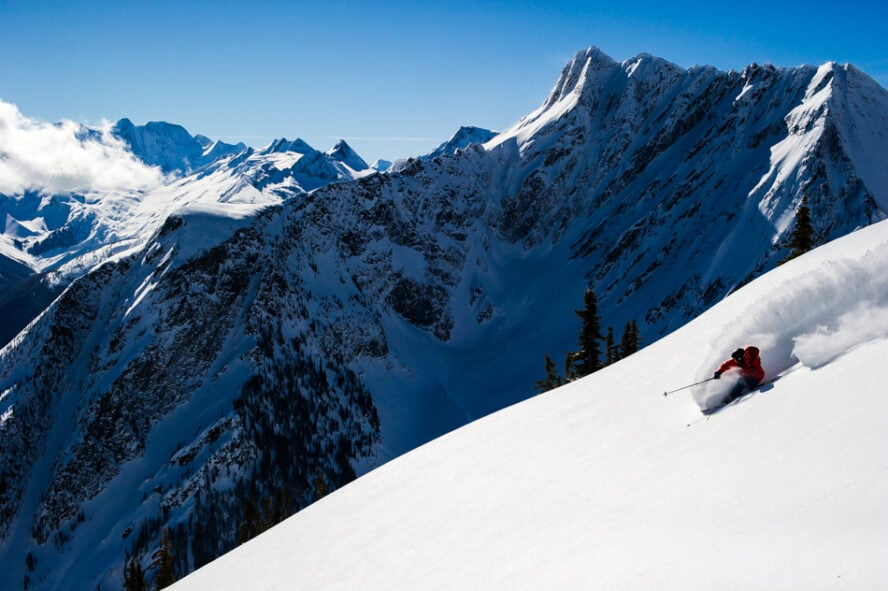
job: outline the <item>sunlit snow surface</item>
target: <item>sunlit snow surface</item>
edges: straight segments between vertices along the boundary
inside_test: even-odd
[[[682,329],[625,360],[583,380],[486,417],[384,465],[176,584],[176,591],[204,589],[873,589],[888,587],[885,552],[888,545],[888,404],[882,375],[888,347],[888,224],[882,223],[856,232],[784,265],[742,289]],[[663,396],[663,392],[703,378],[735,347],[759,344],[771,386],[703,421],[695,401],[707,395],[704,388]]]

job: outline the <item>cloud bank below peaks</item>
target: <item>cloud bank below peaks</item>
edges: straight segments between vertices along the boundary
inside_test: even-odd
[[[93,191],[137,191],[150,189],[164,183],[166,179],[158,168],[145,165],[130,152],[122,141],[111,135],[108,122],[98,129],[88,129],[72,121],[65,121],[55,124],[38,121],[21,114],[16,105],[0,100],[0,194],[15,195],[30,191],[52,194]]]

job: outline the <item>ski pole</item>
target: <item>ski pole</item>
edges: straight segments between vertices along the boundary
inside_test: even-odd
[[[665,392],[662,395],[667,396],[670,394],[696,386],[715,379],[715,377],[711,377],[706,379],[705,379],[674,390]]]

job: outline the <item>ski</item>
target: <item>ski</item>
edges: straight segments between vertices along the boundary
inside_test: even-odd
[[[704,420],[709,420],[709,418],[727,408],[737,404],[759,392],[771,390],[776,379],[764,382],[727,403],[718,405],[707,409],[701,409],[702,416],[686,424],[688,427]]]
[[[726,408],[734,405],[753,394],[755,391],[753,390],[746,393],[741,396],[736,398],[725,404],[723,404],[707,409],[701,409],[702,416],[692,421],[687,424],[688,427],[698,422],[705,420],[709,420],[709,418]]]
[[[757,390],[751,390],[726,403],[720,404],[716,406],[709,408],[705,409],[701,409],[701,413],[705,416],[711,416],[730,406],[734,405],[738,403],[742,400],[752,395]]]

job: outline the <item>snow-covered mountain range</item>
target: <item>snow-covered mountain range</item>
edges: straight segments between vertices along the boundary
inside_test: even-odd
[[[4,289],[20,295],[0,301],[11,314],[30,300],[29,324],[0,351],[0,557],[13,567],[0,572],[0,587],[54,588],[74,581],[83,588],[120,586],[125,556],[132,555],[148,569],[165,527],[183,575],[327,492],[431,439],[531,395],[545,356],[575,349],[578,326],[574,313],[589,286],[598,293],[603,322],[618,328],[636,319],[645,343],[672,332],[782,260],[796,210],[806,196],[819,244],[885,218],[888,211],[888,92],[852,65],[788,68],[751,65],[742,72],[682,68],[645,54],[620,64],[593,48],[575,55],[540,108],[500,134],[459,133],[437,154],[402,161],[385,174],[372,169],[344,143],[324,154],[299,141],[281,140],[260,151],[210,142],[167,123],[135,126],[125,120],[101,130],[25,124],[20,114],[1,109],[23,136],[15,145],[41,147],[60,130],[69,131],[82,166],[52,175],[48,150],[14,151],[6,139],[0,149],[11,154],[0,169],[0,211],[7,221],[0,245]]]
[[[7,151],[13,155],[10,169],[23,172],[37,168],[51,172],[26,178],[24,173],[7,175],[7,182],[0,184],[0,219],[5,220],[0,238],[0,309],[5,320],[0,325],[0,343],[5,344],[73,280],[110,258],[124,256],[140,248],[173,212],[189,207],[223,207],[228,210],[253,211],[288,200],[335,181],[355,179],[373,172],[344,140],[324,154],[303,141],[280,139],[258,151],[241,144],[231,145],[190,134],[181,126],[156,121],[140,127],[125,119],[103,129],[71,125],[53,126],[34,124],[15,112],[11,117]],[[62,144],[67,150],[41,154],[45,146]],[[66,163],[73,159],[80,168]],[[67,166],[73,170],[55,173]]]

